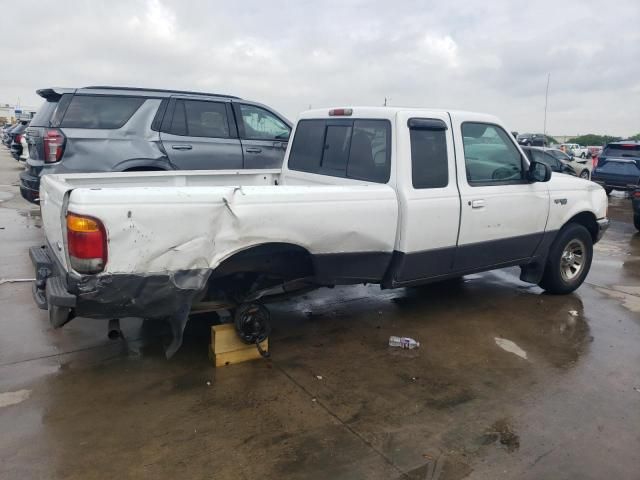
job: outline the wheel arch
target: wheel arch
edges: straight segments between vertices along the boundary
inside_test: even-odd
[[[244,246],[229,252],[217,262],[217,266],[213,270],[210,278],[214,279],[238,273],[254,272],[258,270],[262,273],[266,273],[290,275],[304,274],[311,277],[314,273],[313,259],[312,255],[305,247],[287,242],[264,242]]]
[[[584,211],[575,215],[568,220],[563,226],[563,228],[568,225],[572,223],[579,224],[585,227],[589,232],[592,238],[594,244],[597,242],[598,231],[598,227],[597,220],[595,214],[589,211]]]
[[[164,171],[173,170],[167,158],[166,157],[157,159],[149,158],[142,158],[128,159],[120,162],[113,166],[112,171],[116,172],[139,171]]]

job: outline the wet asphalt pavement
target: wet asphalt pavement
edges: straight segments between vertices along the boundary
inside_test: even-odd
[[[469,276],[464,281],[391,291],[362,286],[325,289],[271,307],[274,329],[271,338],[272,359],[214,369],[206,355],[212,316],[200,316],[189,322],[183,347],[170,362],[163,355],[164,330],[157,324],[131,319],[122,323],[126,340],[108,341],[105,321],[77,319],[60,330],[51,330],[45,313],[33,305],[30,283],[0,283],[0,479],[88,479],[121,478],[239,479],[262,478],[349,479],[603,479],[640,479],[640,236],[632,226],[629,199],[613,195],[609,211],[613,224],[596,250],[588,281],[574,295],[552,296],[519,281],[517,268]],[[44,239],[38,209],[22,200],[16,185],[21,166],[0,146],[0,279],[31,278],[33,273],[26,249]],[[389,335],[411,336],[422,342],[419,351],[397,351],[385,346]]]

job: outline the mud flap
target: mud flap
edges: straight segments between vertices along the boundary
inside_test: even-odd
[[[165,352],[166,358],[170,360],[182,345],[184,329],[188,320],[190,311],[190,305],[184,303],[175,314],[171,317],[168,320],[171,329],[172,337],[171,343],[166,347]]]

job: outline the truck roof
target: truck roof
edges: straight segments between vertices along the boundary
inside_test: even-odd
[[[444,115],[451,114],[456,116],[472,118],[476,120],[482,118],[483,121],[494,123],[500,123],[495,116],[483,113],[456,110],[438,109],[433,109],[422,107],[401,107],[367,106],[346,106],[342,106],[319,108],[308,110],[300,113],[299,119],[324,118],[384,118],[391,119],[401,112],[414,112],[418,115]],[[338,116],[332,115],[328,112],[336,110],[351,110],[350,115]]]

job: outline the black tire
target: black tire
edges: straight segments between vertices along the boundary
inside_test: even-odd
[[[634,225],[639,232],[640,230],[640,214],[634,214]]]
[[[586,155],[583,151],[583,153],[581,153],[580,157],[584,159],[585,157],[586,159]]]
[[[554,294],[567,294],[573,292],[582,284],[590,269],[593,255],[593,241],[590,233],[584,226],[571,222],[560,230],[549,251],[543,276],[539,286],[549,293]]]
[[[590,180],[590,176],[589,171],[585,169],[580,174],[580,178],[587,179],[585,180]]]
[[[608,187],[604,187],[605,192],[608,197],[611,194],[613,190],[613,188]]]

